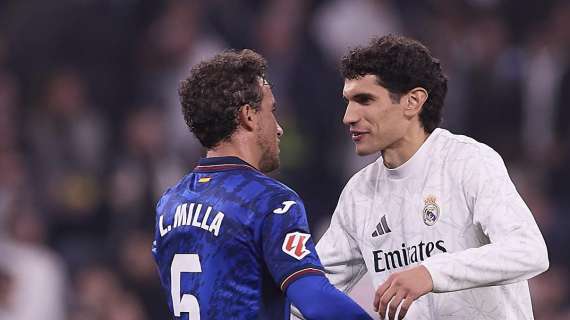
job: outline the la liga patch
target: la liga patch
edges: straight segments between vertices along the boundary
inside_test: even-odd
[[[311,252],[306,248],[306,244],[309,239],[311,235],[309,234],[298,232],[292,232],[294,233],[289,233],[285,236],[284,241],[282,247],[283,252],[289,255],[298,260],[302,259]]]

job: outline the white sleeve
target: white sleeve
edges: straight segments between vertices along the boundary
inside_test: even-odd
[[[317,243],[316,249],[328,278],[333,285],[343,292],[349,292],[358,282],[367,271],[360,249],[355,238],[356,236],[353,220],[355,219],[354,204],[353,196],[350,192],[349,182],[340,197],[336,208],[333,214],[329,228]]]
[[[331,284],[341,291],[348,293],[354,287],[367,271],[361,252],[354,237],[354,231],[352,219],[355,215],[352,197],[350,190],[351,181],[349,182],[343,191],[340,197],[336,208],[331,219],[330,226],[321,238],[316,245],[316,250],[325,271],[325,273]],[[304,319],[299,311],[295,306],[291,305],[291,320],[295,320]]]
[[[480,228],[488,239],[488,244],[458,252],[434,255],[422,263],[429,271],[433,280],[434,292],[447,292],[479,287],[510,284],[531,278],[547,270],[549,265],[546,245],[539,229],[529,209],[518,193],[509,177],[505,166],[500,156],[491,148],[484,148],[481,154],[472,158],[466,166],[462,182],[467,202],[473,214],[473,223]]]

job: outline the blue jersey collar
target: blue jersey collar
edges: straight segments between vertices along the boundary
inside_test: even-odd
[[[244,161],[238,157],[232,156],[227,156],[223,157],[209,157],[200,159],[198,165],[194,170],[195,171],[199,172],[222,171],[236,169],[242,169],[246,168],[250,169],[257,170],[257,169],[248,163]]]

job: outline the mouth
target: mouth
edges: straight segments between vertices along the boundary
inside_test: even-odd
[[[363,131],[351,130],[350,131],[352,139],[354,142],[358,142],[362,139],[364,135],[368,133],[368,132]]]

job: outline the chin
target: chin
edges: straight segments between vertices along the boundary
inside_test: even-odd
[[[367,156],[372,154],[376,152],[375,150],[372,150],[364,148],[360,148],[357,146],[355,151],[358,156]]]
[[[271,159],[262,159],[261,163],[260,164],[260,171],[264,173],[269,173],[276,170],[280,167],[280,160],[278,156]]]

